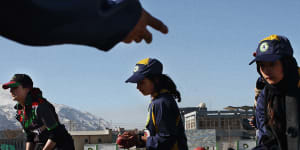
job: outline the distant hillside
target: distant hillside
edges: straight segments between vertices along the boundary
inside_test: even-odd
[[[65,105],[57,104],[53,104],[55,107],[60,119],[61,123],[65,124],[66,128],[69,130],[99,130],[107,128],[111,128],[111,127],[110,123],[101,118],[87,112],[83,112]],[[0,89],[0,130],[11,129],[16,129],[21,128],[20,124],[16,121],[15,116],[15,109],[12,107],[16,104],[15,103],[11,98],[9,92],[4,90]]]

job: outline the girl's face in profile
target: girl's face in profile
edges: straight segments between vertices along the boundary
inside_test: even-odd
[[[154,85],[152,81],[147,78],[144,78],[144,79],[138,82],[137,85],[137,89],[145,96],[150,95],[154,93]]]
[[[10,92],[13,99],[14,100],[18,101],[19,102],[24,102],[29,91],[29,89],[27,88],[23,88],[22,85],[20,85],[17,87],[10,88]]]
[[[258,62],[258,64],[260,67],[260,71],[264,79],[270,84],[276,84],[280,82],[284,77],[283,68],[282,64],[280,60],[278,60],[274,62]]]

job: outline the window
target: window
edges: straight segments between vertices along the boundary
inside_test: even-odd
[[[88,139],[85,139],[84,142],[87,143],[89,142]]]
[[[186,117],[185,124],[185,128],[188,129],[195,129],[196,127],[195,118],[197,117],[193,116],[188,116],[190,117]]]
[[[190,125],[191,129],[195,129],[196,127],[195,119],[194,119],[190,121]]]
[[[219,128],[218,118],[217,120],[216,118],[215,123],[215,129]]]

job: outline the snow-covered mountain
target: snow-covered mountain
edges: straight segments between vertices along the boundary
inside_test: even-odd
[[[79,110],[77,110],[68,106],[59,104],[52,104],[54,105],[59,116],[60,122],[65,125],[68,130],[101,130],[107,128],[111,128],[111,124],[100,117],[98,117],[87,112],[83,112]],[[20,124],[16,121],[15,117],[15,113],[16,113],[15,109],[13,108],[16,103],[12,99],[8,91],[7,91],[0,89],[0,130],[11,129],[16,129],[21,128]]]

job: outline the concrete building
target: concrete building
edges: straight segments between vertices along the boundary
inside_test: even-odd
[[[112,132],[109,128],[109,130],[105,130],[91,131],[69,131],[74,141],[75,149],[76,150],[82,150],[84,149],[84,145],[89,144],[94,144],[109,143],[113,143],[113,139]]]
[[[255,141],[255,129],[249,125],[248,121],[254,114],[253,108],[249,106],[237,107],[228,106],[221,111],[208,111],[204,103],[202,103],[197,107],[190,107],[180,108],[181,114],[183,117],[185,128],[189,143],[189,149],[194,148],[197,144],[201,143],[202,144],[197,146],[205,146],[215,148],[213,147],[214,143],[216,148],[217,146],[219,150],[226,149],[229,147],[236,147],[238,142],[238,141],[248,139]],[[210,136],[202,137],[206,135]],[[213,140],[216,139],[216,141]]]
[[[246,126],[245,122],[253,115],[253,112],[230,111],[229,111],[194,111],[184,115],[185,119],[185,126],[186,130],[193,129],[225,129],[223,130],[230,129],[242,129]]]
[[[193,129],[221,129],[225,130],[236,129],[251,129],[250,125],[247,128],[248,119],[250,119],[254,114],[252,107],[247,106],[239,107],[235,107],[229,106],[224,109],[228,109],[227,110],[219,111],[208,111],[206,107],[205,103],[201,103],[198,107],[190,107],[180,108],[181,114],[183,115],[185,127],[186,130]]]

